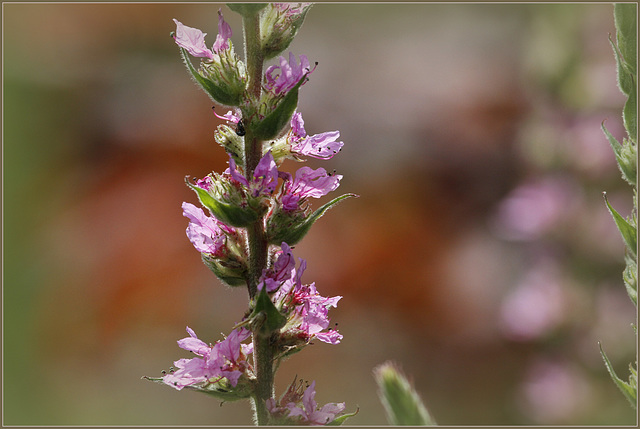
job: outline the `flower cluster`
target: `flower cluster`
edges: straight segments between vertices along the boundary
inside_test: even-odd
[[[179,347],[193,353],[196,357],[175,361],[175,368],[158,380],[179,390],[187,387],[205,392],[223,400],[253,399],[257,423],[310,424],[339,423],[347,417],[344,404],[328,404],[319,409],[315,401],[315,382],[304,391],[292,385],[278,403],[273,397],[273,372],[285,358],[316,340],[330,344],[339,344],[343,336],[331,326],[328,313],[342,297],[324,297],[318,293],[315,283],[303,284],[301,279],[307,263],[300,257],[297,264],[291,248],[304,237],[311,227],[329,208],[353,194],[341,195],[313,211],[308,200],[320,198],[337,189],[343,176],[304,166],[291,173],[279,168],[286,159],[301,161],[306,157],[330,159],[343,148],[338,130],[308,136],[301,113],[297,109],[298,90],[314,71],[305,55],[278,56],[275,64],[263,69],[262,59],[276,58],[289,44],[297,32],[310,4],[241,4],[228,5],[259,31],[245,34],[247,70],[252,70],[250,83],[243,63],[235,54],[231,40],[232,30],[218,11],[218,35],[210,49],[205,42],[206,33],[175,20],[176,30],[172,35],[193,78],[214,101],[233,108],[223,115],[214,114],[225,122],[216,129],[214,139],[229,154],[228,168],[221,173],[212,172],[198,179],[186,179],[186,183],[196,194],[202,208],[187,202],[182,203],[183,215],[189,219],[186,234],[204,262],[219,279],[229,286],[246,286],[249,293],[249,310],[226,338],[213,345],[206,344],[187,326],[189,336],[178,341]],[[189,56],[201,59],[199,68],[194,67]],[[254,70],[260,71],[261,83],[256,86]]]
[[[224,378],[231,387],[236,387],[241,376],[252,369],[246,359],[253,350],[252,344],[242,344],[240,343],[250,337],[251,332],[243,328],[233,330],[227,338],[211,346],[199,339],[191,328],[187,327],[187,332],[191,335],[178,341],[178,345],[183,349],[194,353],[197,357],[175,361],[174,365],[178,368],[165,375],[162,380],[166,384],[179,390],[187,386],[199,385],[211,383],[219,383]]]
[[[328,403],[319,409],[315,397],[315,380],[303,391],[303,383],[302,379],[298,384],[295,379],[278,403],[274,398],[270,398],[267,402],[267,407],[273,418],[276,424],[317,425],[325,425],[335,420],[336,416],[345,410],[345,403]]]

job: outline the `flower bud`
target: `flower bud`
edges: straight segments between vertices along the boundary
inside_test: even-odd
[[[239,136],[236,130],[227,125],[219,125],[214,134],[214,139],[219,145],[223,147],[228,154],[232,157],[237,164],[242,164],[242,156],[244,148],[244,141],[243,137]]]
[[[221,11],[219,11],[218,35],[211,49],[207,48],[204,39],[206,34],[198,29],[186,26],[179,21],[174,19],[176,26],[176,31],[171,34],[180,49],[185,64],[194,79],[213,100],[223,105],[234,106],[240,105],[244,97],[247,79],[244,65],[235,54],[230,38],[232,34],[230,26],[224,21]],[[189,54],[203,59],[198,70],[194,67],[189,58]]]
[[[219,259],[203,253],[202,256],[202,260],[207,267],[225,284],[232,287],[243,286],[246,284],[246,278],[248,274],[246,259],[241,259],[236,255],[231,255],[225,259]]]
[[[262,11],[260,18],[261,22],[260,26],[261,30],[261,48],[264,55],[265,59],[270,59],[287,49],[299,30],[311,5],[310,3],[269,3],[266,8]]]
[[[221,51],[211,62],[202,61],[199,73],[204,80],[208,81],[208,85],[203,87],[208,94],[216,101],[221,104],[229,106],[239,106],[242,102],[246,88],[247,78],[244,64],[236,55],[231,45],[230,48]]]

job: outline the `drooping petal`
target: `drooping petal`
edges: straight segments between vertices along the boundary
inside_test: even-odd
[[[176,43],[194,57],[197,57],[213,59],[214,55],[213,52],[206,47],[204,39],[205,35],[201,30],[183,25],[180,21],[173,19],[173,20],[176,25],[176,31],[174,35],[174,39]]]
[[[207,344],[199,339],[191,328],[187,327],[187,330],[190,336],[182,339],[178,340],[178,344],[182,349],[194,352],[198,355],[203,356],[208,355],[211,349]]]

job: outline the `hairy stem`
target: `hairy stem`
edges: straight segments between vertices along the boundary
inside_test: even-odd
[[[269,340],[269,336],[259,332],[261,328],[259,325],[253,333],[254,350],[253,355],[256,381],[253,399],[254,403],[255,420],[258,425],[268,424],[269,415],[264,402],[273,396],[273,350]],[[264,58],[260,46],[260,23],[258,13],[243,17],[243,22],[245,45],[245,58],[249,80],[248,85],[248,90],[251,101],[256,104],[251,110],[255,115],[261,95]],[[268,245],[264,228],[264,220],[262,217],[248,227],[249,261],[248,291],[251,299],[255,297],[260,276],[268,261]],[[254,136],[249,126],[247,127],[245,137],[245,173],[248,181],[252,179],[253,173],[262,156],[263,142]],[[249,121],[253,118],[242,118]]]

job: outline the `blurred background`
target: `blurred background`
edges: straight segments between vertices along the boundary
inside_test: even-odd
[[[632,207],[631,189],[621,180],[612,151],[600,128],[602,120],[619,140],[625,135],[620,118],[624,99],[616,86],[615,62],[607,34],[615,34],[612,4],[315,4],[290,50],[320,63],[299,96],[308,134],[340,129],[344,150],[332,160],[309,162],[344,175],[339,191],[359,193],[322,217],[294,253],[308,260],[305,282],[315,282],[322,295],[344,297],[331,316],[345,338],[340,346],[317,343],[285,362],[276,376],[278,395],[296,376],[317,382],[317,402],[347,402],[347,410],[361,410],[350,425],[386,425],[371,373],[375,365],[394,359],[410,377],[438,423],[448,425],[592,424],[635,425],[636,415],[609,378],[598,351],[599,340],[623,379],[636,353],[635,312],[622,283],[624,245],[601,197],[606,190],[613,206],[626,216]],[[187,240],[180,203],[197,201],[182,179],[225,169],[227,158],[211,137],[220,121],[211,114],[212,101],[191,82],[169,33],[175,29],[172,18],[208,33],[207,45],[215,41],[218,4],[41,4],[3,4],[4,114],[3,420],[5,425],[251,425],[249,403],[223,403],[193,392],[181,392],[142,380],[142,375],[157,376],[187,353],[176,347],[188,324],[207,342],[221,338],[246,310],[246,291],[222,287]],[[243,51],[239,16],[220,5],[234,32],[236,51]]]

